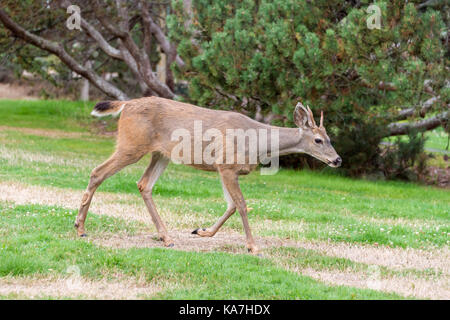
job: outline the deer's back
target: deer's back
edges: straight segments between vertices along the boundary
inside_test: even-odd
[[[118,131],[118,145],[130,151],[136,148],[144,148],[151,152],[158,151],[170,158],[172,150],[179,143],[179,139],[172,139],[173,133],[188,133],[192,139],[191,144],[192,159],[194,159],[194,126],[204,132],[209,129],[216,129],[220,131],[225,138],[226,129],[243,129],[264,127],[264,125],[236,112],[208,109],[189,104],[157,97],[145,97],[127,102],[119,120]],[[216,166],[203,163],[190,164],[198,169],[207,170],[217,170]],[[241,169],[248,172],[256,166]]]

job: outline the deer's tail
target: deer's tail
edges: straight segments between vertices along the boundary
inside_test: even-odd
[[[124,107],[125,107],[126,103],[125,101],[104,101],[96,104],[92,112],[91,111],[91,115],[98,117],[103,117],[108,115],[117,116],[120,114]]]

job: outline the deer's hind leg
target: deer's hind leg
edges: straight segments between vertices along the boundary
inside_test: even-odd
[[[104,180],[113,175],[128,165],[137,162],[147,152],[131,152],[118,149],[111,157],[92,171],[88,186],[83,196],[75,224],[78,235],[82,237],[86,236],[84,225],[85,221],[91,201],[96,190]]]
[[[199,228],[193,231],[192,234],[196,234],[202,237],[213,237],[226,221],[234,214],[236,210],[236,206],[233,201],[230,194],[225,186],[223,180],[222,182],[222,186],[225,199],[227,202],[227,208],[225,212],[221,218],[211,227],[206,229],[204,228]]]
[[[248,251],[254,254],[258,254],[259,251],[253,238],[250,228],[248,220],[246,203],[238,182],[238,175],[235,171],[228,169],[219,169],[220,174],[224,185],[228,191],[241,216],[244,229],[246,235],[247,245]]]
[[[166,228],[164,223],[158,213],[156,209],[155,205],[153,201],[152,194],[153,188],[156,182],[166,168],[169,162],[168,158],[157,152],[153,152],[151,162],[149,166],[146,170],[141,178],[138,183],[138,187],[141,194],[151,216],[153,222],[157,230],[159,238],[164,242],[164,245],[170,247],[174,245],[173,240],[169,236]]]

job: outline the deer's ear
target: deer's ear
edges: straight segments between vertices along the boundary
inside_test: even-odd
[[[294,122],[297,126],[301,128],[308,127],[312,128],[313,124],[310,118],[310,114],[306,108],[299,102],[296,107],[294,111]]]

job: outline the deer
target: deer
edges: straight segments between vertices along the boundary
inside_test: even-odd
[[[297,128],[279,127],[259,122],[237,112],[204,108],[186,103],[153,96],[124,101],[106,101],[97,103],[91,114],[98,117],[110,115],[119,116],[115,151],[110,158],[92,170],[87,188],[83,195],[75,223],[78,237],[86,237],[85,222],[89,207],[95,191],[104,180],[131,164],[138,162],[144,155],[151,154],[150,163],[137,184],[139,190],[158,233],[158,238],[167,247],[174,247],[174,242],[170,236],[165,225],[157,211],[152,195],[155,184],[168,165],[172,157],[172,153],[179,141],[173,140],[172,133],[176,130],[182,128],[193,135],[195,129],[194,122],[201,121],[204,129],[213,128],[226,137],[226,130],[232,128],[263,130],[278,133],[278,151],[266,153],[267,159],[293,153],[304,153],[312,156],[332,167],[340,167],[342,160],[333,147],[323,124],[323,111],[321,114],[319,127],[315,122],[313,111],[299,102],[294,109],[293,118]],[[245,162],[241,163],[235,162],[238,152],[236,147],[231,155],[226,152],[237,143],[231,139],[224,142],[228,145],[214,153],[216,157],[228,155],[226,161],[206,162],[202,160],[184,164],[202,170],[218,172],[227,206],[226,211],[214,225],[208,228],[197,228],[191,233],[200,237],[213,237],[223,225],[237,210],[240,214],[246,238],[246,247],[251,254],[259,254],[259,250],[252,235],[248,219],[248,209],[238,181],[239,176],[250,174],[263,160],[259,156],[256,163]],[[189,144],[192,150],[182,151],[186,154],[195,152],[193,144]],[[246,161],[249,158],[248,145],[244,151]],[[269,138],[268,144],[276,143]]]

